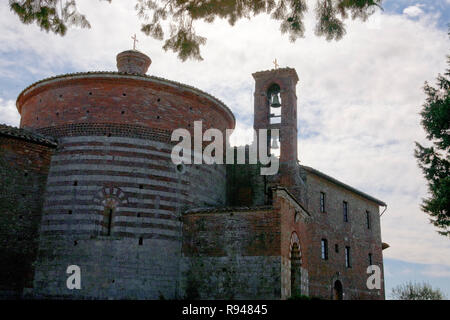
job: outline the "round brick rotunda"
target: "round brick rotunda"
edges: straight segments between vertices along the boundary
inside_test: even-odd
[[[134,49],[117,54],[118,72],[87,72],[61,75],[36,82],[21,92],[17,100],[17,108],[22,117],[20,126],[57,139],[58,146],[52,157],[46,189],[41,228],[38,258],[35,266],[34,295],[50,297],[78,296],[82,298],[120,298],[138,299],[179,298],[182,294],[178,288],[181,254],[181,233],[180,214],[191,207],[225,205],[226,173],[224,165],[187,165],[182,168],[173,164],[170,157],[174,143],[169,140],[174,129],[184,128],[193,133],[194,121],[203,121],[203,130],[214,128],[223,131],[234,128],[235,120],[231,111],[217,98],[190,86],[145,74],[151,63],[150,58]],[[66,285],[67,269],[71,265],[78,265],[81,270],[81,290],[69,290]]]

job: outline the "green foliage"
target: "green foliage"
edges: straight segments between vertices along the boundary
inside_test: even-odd
[[[438,289],[433,289],[429,284],[425,283],[420,284],[416,283],[409,282],[405,284],[400,285],[392,289],[391,295],[394,300],[443,300],[446,298],[442,292]]]
[[[35,22],[40,28],[48,32],[50,31],[56,34],[62,35],[62,36],[66,34],[68,27],[73,26],[78,26],[84,28],[90,28],[90,25],[86,17],[78,12],[76,6],[76,1],[74,0],[63,1],[59,0],[24,0],[18,1],[10,0],[9,2],[11,10],[18,15],[21,21],[25,24],[30,24]]]
[[[450,71],[448,68],[446,73],[437,77],[437,89],[426,83],[424,89],[427,96],[426,101],[421,112],[422,120],[421,122],[427,134],[427,139],[432,142],[432,146],[425,147],[416,142],[415,156],[428,182],[429,198],[423,200],[421,207],[423,211],[429,214],[431,223],[438,228],[440,234],[446,236],[450,236],[450,128]],[[450,55],[446,60],[450,66]]]
[[[193,22],[200,20],[210,23],[217,18],[225,19],[232,25],[242,18],[250,19],[255,16],[264,13],[269,15],[280,23],[280,32],[289,34],[289,39],[293,41],[304,36],[305,29],[303,21],[304,15],[308,9],[306,0],[159,0],[135,0],[137,14],[143,21],[141,31],[158,40],[164,40],[163,50],[171,50],[177,53],[179,58],[184,61],[189,58],[201,60],[200,45],[206,44],[206,39],[196,34]],[[23,23],[35,23],[45,30],[61,35],[65,34],[69,26],[74,25],[89,28],[89,23],[86,18],[77,11],[75,0],[10,0],[11,10],[17,14]],[[368,16],[374,12],[377,7],[381,8],[381,0],[316,0],[316,11],[317,24],[315,30],[316,35],[325,37],[328,41],[341,39],[345,34],[345,26],[343,21],[348,18],[366,20]],[[163,25],[166,20],[169,24],[169,35],[166,39]]]

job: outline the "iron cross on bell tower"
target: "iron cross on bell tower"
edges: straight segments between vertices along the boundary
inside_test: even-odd
[[[131,37],[133,40],[133,50],[136,50],[136,42],[140,42],[137,40],[136,34],[133,34],[135,35]]]

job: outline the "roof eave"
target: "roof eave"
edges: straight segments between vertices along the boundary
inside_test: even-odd
[[[307,171],[325,179],[346,189],[349,191],[353,192],[366,199],[376,203],[381,206],[386,207],[386,203],[361,191],[342,182],[317,170],[311,167],[305,166],[300,166],[305,169]]]

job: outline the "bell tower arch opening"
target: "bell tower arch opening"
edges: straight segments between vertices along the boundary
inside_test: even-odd
[[[270,124],[279,123],[281,123],[281,109],[282,103],[280,93],[280,87],[278,84],[274,83],[275,84],[270,85],[267,91],[267,97],[269,102],[270,110],[269,117],[270,121]]]
[[[269,125],[272,126],[281,124],[281,110],[282,104],[280,92],[280,86],[275,83],[270,85],[267,91],[267,99],[269,107],[269,113],[268,115],[269,119]],[[278,157],[280,156],[279,139],[280,139],[279,134],[274,134],[270,131],[268,131],[267,136],[268,150],[267,148],[269,154],[272,154]]]

